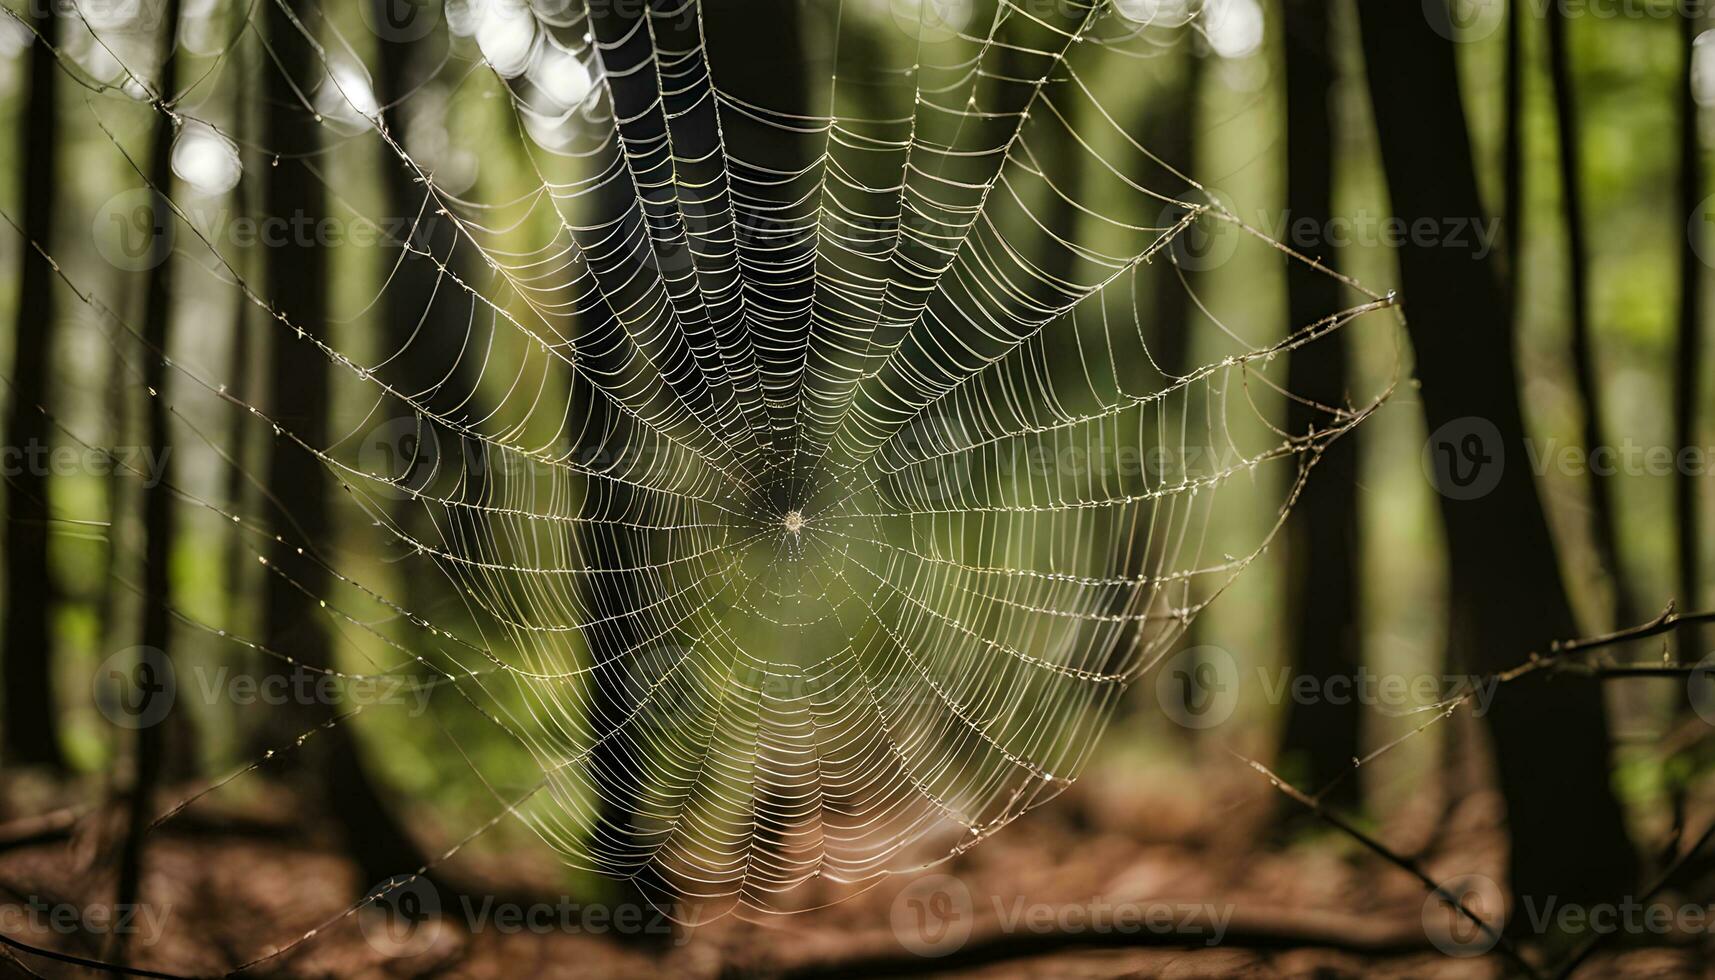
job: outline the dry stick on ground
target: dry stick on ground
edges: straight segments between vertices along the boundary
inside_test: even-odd
[[[0,945],[10,950],[64,964],[126,976],[145,978],[152,980],[197,980],[180,975],[125,966],[36,946],[13,939],[0,932]],[[8,952],[13,962],[19,962]],[[30,976],[39,976],[31,971]]]
[[[782,964],[767,962],[759,964],[757,971],[781,980],[829,980],[833,978],[920,975],[929,969],[939,973],[1078,949],[1197,948],[1209,944],[1210,932],[1196,928],[1163,930],[1147,929],[1004,929],[991,921],[975,927],[969,940],[932,959],[903,949],[892,931],[858,939],[857,950]],[[1386,922],[1377,917],[1303,909],[1253,908],[1232,910],[1218,947],[1256,951],[1324,948],[1368,957],[1401,956],[1434,951],[1417,922]],[[1182,904],[1167,899],[1139,900],[1138,904],[1169,906]]]

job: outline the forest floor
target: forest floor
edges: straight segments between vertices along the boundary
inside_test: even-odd
[[[620,943],[577,913],[521,926],[478,904],[435,920],[435,929],[391,936],[360,916],[347,916],[243,975],[284,978],[671,978],[932,976],[941,977],[1500,977],[1522,974],[1498,953],[1451,957],[1436,946],[1452,913],[1410,875],[1333,832],[1305,828],[1288,842],[1268,829],[1287,803],[1263,782],[1203,780],[1195,793],[1103,790],[1101,779],[1088,779],[992,838],[922,876],[891,879],[843,901],[815,881],[792,893],[805,910],[752,922],[730,915],[690,929]],[[352,862],[294,826],[289,800],[169,825],[152,837],[143,909],[134,926],[134,964],[176,976],[219,976],[339,916],[362,887]],[[103,928],[63,928],[54,911],[102,909],[113,900],[112,876],[92,871],[107,861],[87,821],[80,830],[31,844],[0,841],[0,931],[14,939],[88,958],[105,955]],[[1441,880],[1474,874],[1501,881],[1505,859],[1496,797],[1480,791],[1447,808],[1436,802],[1394,817],[1373,833]],[[1703,932],[1613,937],[1574,974],[1579,977],[1715,976],[1711,923]],[[455,861],[491,895],[551,896],[557,890],[552,863],[537,855],[515,860]],[[92,977],[106,974],[33,955],[0,953],[0,976]],[[1454,938],[1482,940],[1463,929]]]

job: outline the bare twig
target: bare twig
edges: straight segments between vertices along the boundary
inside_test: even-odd
[[[1446,901],[1497,944],[1495,948],[1529,976],[1540,977],[1540,973],[1497,928],[1470,908],[1463,899],[1449,891],[1424,870],[1418,862],[1399,853],[1363,831],[1319,800],[1293,786],[1258,761],[1238,756],[1244,762],[1267,779],[1278,790],[1289,798],[1389,863],[1411,874],[1435,895]]]
[[[1550,647],[1551,655],[1557,656],[1610,646],[1667,633],[1689,626],[1715,623],[1715,610],[1683,614],[1677,612],[1675,602],[1669,602],[1663,612],[1654,619],[1640,625],[1586,638],[1557,642]]]
[[[1672,882],[1675,877],[1715,836],[1715,821],[1712,821],[1700,837],[1665,870],[1652,887],[1637,900],[1641,904],[1649,901]],[[1556,972],[1556,980],[1564,980],[1595,951],[1611,932],[1596,931],[1573,952]]]
[[[1510,941],[1427,874],[1417,862],[1390,849],[1323,804],[1322,798],[1328,790],[1369,762],[1455,713],[1474,698],[1481,682],[1504,684],[1543,670],[1564,671],[1605,679],[1648,677],[1687,677],[1706,669],[1700,665],[1680,663],[1593,665],[1568,660],[1576,655],[1672,632],[1687,627],[1715,622],[1715,610],[1681,615],[1670,602],[1660,615],[1642,624],[1606,633],[1552,643],[1546,652],[1533,652],[1517,666],[1468,684],[1465,692],[1427,708],[1434,712],[1430,718],[1410,731],[1353,762],[1351,767],[1315,794],[1308,794],[1283,780],[1260,762],[1238,755],[1241,760],[1268,779],[1277,790],[1378,856],[1413,875],[1434,893],[1441,896],[1498,943],[1501,952],[1532,976],[1541,975],[1524,959]],[[1670,882],[1673,876],[1715,836],[1714,822],[1698,841],[1674,862],[1644,897],[1652,897]],[[1585,942],[1556,973],[1562,979],[1589,956],[1601,941],[1599,936]]]
[[[1456,713],[1458,709],[1469,704],[1481,689],[1488,684],[1505,684],[1544,670],[1568,672],[1603,679],[1690,676],[1700,671],[1698,665],[1672,663],[1598,666],[1577,663],[1568,659],[1576,655],[1669,633],[1684,628],[1715,622],[1715,610],[1684,614],[1678,612],[1671,601],[1660,614],[1648,621],[1631,627],[1586,637],[1554,641],[1545,651],[1533,651],[1515,667],[1468,682],[1461,693],[1423,709],[1434,713],[1421,724],[1355,760],[1352,766],[1310,795],[1312,800],[1319,800],[1359,769]]]
[[[145,978],[152,980],[195,980],[183,975],[147,970],[110,962],[78,956],[28,944],[0,933],[0,945],[19,952],[65,964],[127,976]]]

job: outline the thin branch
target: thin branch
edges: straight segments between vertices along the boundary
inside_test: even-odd
[[[1687,677],[1707,669],[1701,665],[1673,663],[1613,665],[1588,665],[1568,660],[1576,655],[1669,633],[1684,628],[1715,622],[1715,610],[1681,615],[1671,601],[1661,614],[1642,624],[1605,633],[1551,643],[1546,652],[1532,652],[1520,665],[1468,684],[1465,692],[1427,708],[1435,712],[1427,721],[1365,756],[1313,796],[1291,785],[1258,761],[1237,756],[1290,799],[1390,863],[1410,873],[1495,940],[1502,953],[1532,976],[1541,976],[1498,931],[1428,875],[1418,863],[1383,844],[1322,803],[1328,790],[1369,762],[1455,713],[1459,707],[1470,703],[1482,683],[1504,684],[1544,669],[1573,672],[1598,678]],[[1715,834],[1714,822],[1698,841],[1673,863],[1644,898],[1653,897]],[[1601,938],[1597,937],[1576,951],[1556,976],[1564,978],[1595,949]]]
[[[1664,611],[1653,620],[1636,626],[1586,638],[1555,642],[1550,649],[1552,657],[1610,646],[1663,634],[1690,626],[1715,623],[1715,610],[1684,614],[1678,613],[1674,602],[1669,602]]]
[[[88,969],[153,980],[197,980],[183,975],[136,968],[117,963],[83,957],[29,944],[0,933],[0,946],[41,958]]]
[[[1434,895],[1446,901],[1496,943],[1500,953],[1530,976],[1540,978],[1541,974],[1498,929],[1470,908],[1463,899],[1449,891],[1425,871],[1418,862],[1395,851],[1363,831],[1319,800],[1293,786],[1259,762],[1234,753],[1239,759],[1264,776],[1275,788],[1322,820],[1353,839],[1381,858],[1415,877]]]
[[[1688,862],[1700,852],[1715,835],[1715,821],[1712,821],[1699,838],[1668,867],[1649,890],[1637,900],[1639,904],[1647,903],[1669,884]],[[1596,950],[1610,933],[1598,930],[1570,955],[1555,975],[1557,980],[1564,980]]]
[[[1646,622],[1630,627],[1587,637],[1553,641],[1545,652],[1533,651],[1516,667],[1467,682],[1462,693],[1421,709],[1433,713],[1425,722],[1354,761],[1353,765],[1309,796],[1317,801],[1359,769],[1456,713],[1459,708],[1468,705],[1482,687],[1508,683],[1541,670],[1563,671],[1604,679],[1656,676],[1689,676],[1700,671],[1698,666],[1669,663],[1652,665],[1576,665],[1567,660],[1574,655],[1661,635],[1681,629],[1715,622],[1715,610],[1679,614],[1671,601],[1661,614]]]

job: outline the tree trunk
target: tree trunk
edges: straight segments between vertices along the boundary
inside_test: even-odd
[[[11,380],[5,434],[8,445],[24,454],[15,474],[5,479],[5,613],[0,744],[8,768],[39,765],[63,771],[66,763],[58,733],[49,621],[55,599],[48,552],[48,483],[44,469],[35,462],[51,445],[50,423],[42,411],[47,395],[50,349],[57,313],[54,297],[55,273],[37,246],[48,249],[55,220],[55,187],[58,180],[58,66],[51,45],[59,44],[59,20],[50,6],[34,5],[30,19],[43,38],[30,45],[26,121],[19,135],[17,158],[23,160],[20,193],[23,237]]]
[[[1189,36],[1181,44],[1182,76],[1172,85],[1165,110],[1152,99],[1145,106],[1146,121],[1139,131],[1151,133],[1153,138],[1146,143],[1168,166],[1189,177],[1196,178],[1204,58]],[[1159,368],[1169,376],[1182,376],[1191,370],[1191,340],[1193,319],[1199,315],[1190,301],[1187,284],[1194,281],[1194,273],[1172,261],[1170,253],[1165,253],[1150,263],[1152,292],[1155,297],[1151,351]],[[1154,162],[1146,162],[1144,170],[1150,177],[1142,182],[1171,196],[1183,195],[1186,188]]]
[[[171,546],[174,532],[174,498],[169,486],[166,381],[173,284],[171,255],[164,255],[148,273],[142,336],[143,377],[146,397],[145,434],[150,456],[161,468],[144,491],[144,582],[139,643],[146,650],[159,651],[164,663],[171,664],[169,601],[170,597]],[[140,900],[144,870],[145,837],[155,816],[155,795],[163,773],[169,733],[185,731],[182,726],[164,723],[142,726],[136,733],[126,838],[121,849],[115,908],[135,907]],[[148,170],[150,184],[153,228],[167,228],[176,219],[167,203],[173,182],[171,159],[174,131],[171,101],[177,93],[177,60],[173,57],[180,12],[180,0],[167,0],[161,23],[160,67],[156,81],[157,97]],[[121,967],[128,962],[127,935],[116,930],[110,956]]]
[[[1583,167],[1578,106],[1571,67],[1567,19],[1559,4],[1548,4],[1546,14],[1558,142],[1557,156],[1568,264],[1568,298],[1571,305],[1571,351],[1576,385],[1583,408],[1583,441],[1587,452],[1614,448],[1604,435],[1602,390],[1596,363],[1589,293],[1589,250],[1583,206]],[[1612,475],[1590,466],[1588,476],[1591,538],[1599,571],[1612,589],[1609,627],[1620,628],[1634,624],[1638,618],[1636,603],[1632,601],[1621,561]]]
[[[1504,276],[1507,287],[1511,314],[1516,316],[1522,287],[1522,250],[1524,214],[1523,115],[1524,109],[1523,78],[1525,3],[1509,2],[1504,71],[1503,166],[1503,207],[1501,229],[1505,260]]]
[[[1357,513],[1358,444],[1355,431],[1329,444],[1308,481],[1286,526],[1288,573],[1286,585],[1288,615],[1295,618],[1289,634],[1288,662],[1298,674],[1317,678],[1354,677],[1362,661],[1358,563],[1361,555]],[[1331,103],[1336,74],[1329,47],[1330,10],[1323,0],[1286,0],[1284,25],[1287,138],[1287,216],[1293,225],[1306,221],[1325,228],[1333,209],[1333,127]],[[1321,789],[1348,772],[1359,753],[1360,711],[1355,701],[1339,704],[1323,699],[1300,705],[1289,701],[1281,751],[1283,762],[1302,784]],[[1287,431],[1297,436],[1329,421],[1327,412],[1316,406],[1337,407],[1347,402],[1348,349],[1345,330],[1290,353]],[[1298,330],[1340,308],[1340,284],[1326,274],[1296,262],[1287,265],[1289,324]],[[1328,801],[1349,807],[1359,801],[1359,781],[1345,778],[1333,787]]]
[[[1400,250],[1401,277],[1430,441],[1425,453],[1443,466],[1437,475],[1449,558],[1452,651],[1455,660],[1481,670],[1505,669],[1554,639],[1576,633],[1556,554],[1528,464],[1513,345],[1514,327],[1493,270],[1485,257],[1463,249],[1407,245]],[[1510,685],[1488,713],[1510,828],[1512,887],[1521,896],[1580,903],[1615,900],[1634,885],[1637,865],[1610,782],[1609,733],[1600,689],[1595,682],[1557,677],[1551,686],[1540,678]],[[1362,42],[1382,157],[1395,213],[1404,223],[1479,219],[1482,213],[1452,46],[1424,17],[1421,7],[1384,0],[1359,3]]]
[[[282,246],[267,249],[266,272],[275,310],[290,322],[268,324],[266,357],[274,419],[313,447],[328,444],[329,363],[311,339],[326,321],[329,272],[325,247],[299,241],[295,233]],[[297,92],[311,90],[321,66],[309,44],[279,4],[266,5],[265,33],[276,64],[267,76],[263,146],[280,156],[264,173],[262,212],[295,228],[326,215],[325,191],[307,166],[292,156],[316,151],[320,144],[319,126]],[[334,724],[307,741],[303,763],[314,775],[367,887],[392,876],[417,871],[424,859],[384,803],[366,771],[358,743],[345,724]],[[324,567],[299,555],[294,541],[273,543],[264,589],[263,634],[268,647],[306,664],[326,666],[334,660],[318,597],[327,594],[331,583]],[[328,541],[333,535],[321,463],[290,439],[276,436],[268,449],[266,483],[290,509],[295,531],[309,548]],[[318,701],[284,712],[281,721],[299,732],[334,719],[335,706]],[[315,690],[318,675],[298,667],[288,679],[292,690]],[[292,0],[287,6],[300,21],[306,19],[308,0]]]
[[[1699,108],[1692,87],[1693,46],[1701,25],[1696,8],[1689,8],[1681,14],[1682,47],[1686,61],[1685,73],[1679,84],[1681,126],[1679,191],[1681,220],[1688,223],[1681,241],[1677,352],[1675,370],[1673,417],[1675,445],[1683,450],[1700,447],[1698,419],[1701,377],[1708,369],[1704,361],[1703,322],[1704,266],[1694,242],[1708,241],[1709,216],[1700,214],[1704,192],[1703,152],[1700,141]],[[1688,465],[1676,467],[1674,507],[1677,532],[1676,560],[1678,603],[1684,611],[1703,609],[1699,491],[1702,477]],[[1692,662],[1708,652],[1707,631],[1687,630],[1680,639],[1682,658]]]

